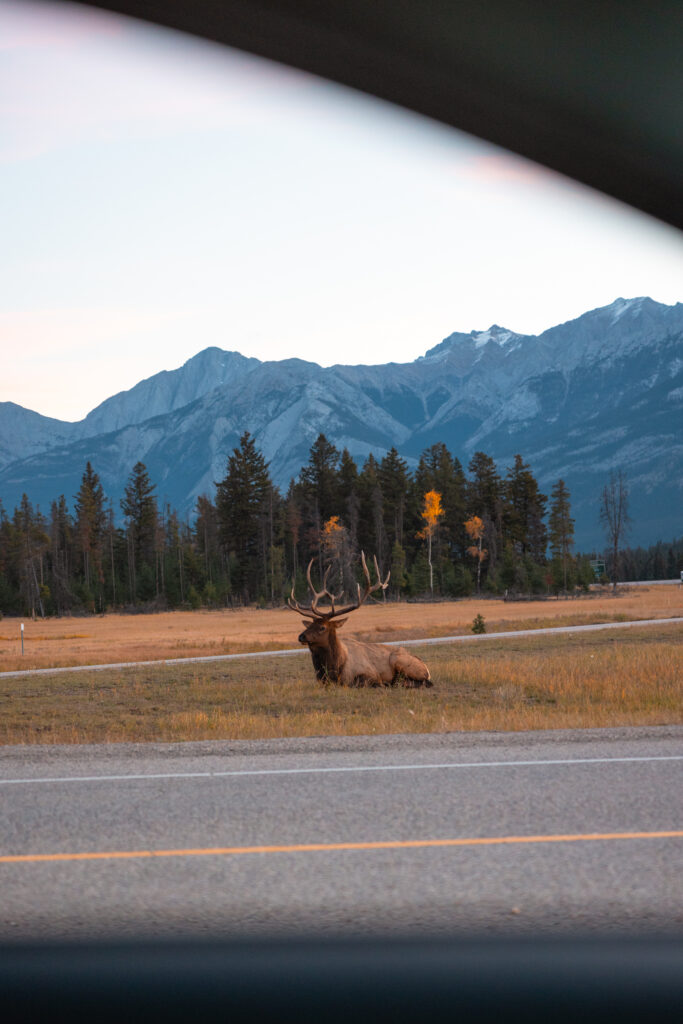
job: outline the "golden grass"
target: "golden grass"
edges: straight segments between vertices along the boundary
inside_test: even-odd
[[[436,686],[431,690],[321,688],[315,681],[308,657],[172,666],[155,666],[0,680],[0,744],[170,741],[481,730],[514,730],[667,724],[683,722],[683,628],[674,624],[571,636],[543,636],[423,648],[420,652],[430,665]]]
[[[288,648],[295,646],[301,617],[284,608],[264,610],[251,609],[189,612],[180,611],[148,615],[107,615],[102,617],[25,620],[25,655],[21,656],[20,619],[5,619],[0,622],[0,671],[88,664],[102,664]],[[484,616],[488,632],[559,625],[580,624],[683,615],[683,587],[659,585],[605,593],[595,592],[580,598],[510,603],[497,599],[471,599],[430,604],[375,604],[358,609],[346,628],[352,635],[369,640],[413,639],[469,633],[473,619],[479,612]]]

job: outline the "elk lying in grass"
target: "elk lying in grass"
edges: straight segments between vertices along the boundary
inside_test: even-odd
[[[378,590],[386,590],[390,575],[382,582],[376,558],[374,560],[377,581],[372,584],[364,554],[361,555],[366,584],[362,593],[359,583],[356,602],[337,609],[334,604],[339,598],[331,594],[327,588],[329,565],[325,573],[321,591],[316,591],[311,580],[312,559],[308,566],[307,578],[313,597],[310,606],[302,606],[295,600],[293,587],[288,603],[291,608],[307,617],[304,621],[305,629],[298,637],[300,643],[308,645],[318,680],[325,685],[332,683],[344,686],[393,686],[400,684],[406,687],[433,686],[426,664],[403,648],[392,648],[385,645],[350,639],[342,641],[336,633],[346,620],[338,617],[346,615],[360,607],[369,595]],[[318,606],[324,598],[329,604],[328,611],[321,611]]]

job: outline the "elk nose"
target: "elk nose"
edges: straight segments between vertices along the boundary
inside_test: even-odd
[[[306,639],[305,632],[303,632],[299,635],[298,640],[301,644],[305,644],[307,642]]]

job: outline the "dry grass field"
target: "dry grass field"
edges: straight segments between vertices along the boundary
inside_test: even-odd
[[[25,620],[25,653],[22,658],[19,619],[0,619],[0,671],[36,668],[168,659],[295,647],[302,619],[293,612],[285,608],[182,612],[36,620]],[[582,624],[652,618],[667,618],[683,614],[683,588],[674,585],[620,589],[616,594],[595,592],[579,598],[506,603],[499,599],[472,599],[431,604],[372,604],[356,611],[345,628],[351,635],[370,640],[414,639],[468,633],[478,612],[484,616],[488,632],[559,625]]]
[[[435,688],[426,690],[322,688],[315,680],[308,656],[178,665],[160,665],[0,679],[0,744],[133,742],[271,738],[279,737],[482,730],[519,730],[672,724],[683,722],[683,629],[679,623],[622,630],[495,640],[484,639],[465,645],[436,645],[415,649],[430,664]]]

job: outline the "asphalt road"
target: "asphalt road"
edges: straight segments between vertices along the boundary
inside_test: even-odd
[[[55,938],[352,935],[683,934],[683,726],[640,729],[311,739],[253,742],[0,748],[0,941]]]

